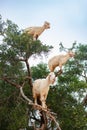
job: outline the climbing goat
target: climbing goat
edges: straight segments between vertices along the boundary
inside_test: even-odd
[[[38,79],[34,81],[33,86],[33,90],[32,88],[33,94],[33,96],[35,104],[37,104],[37,102],[38,96],[41,102],[42,107],[45,108],[46,108],[46,99],[48,94],[49,88],[50,85],[54,83],[56,78],[54,72],[50,72],[46,78],[44,79]]]
[[[48,65],[51,72],[53,72],[56,67],[59,66],[60,70],[59,70],[61,74],[62,72],[62,66],[66,63],[69,58],[70,60],[70,58],[75,56],[75,53],[71,51],[68,52],[64,55],[61,54],[53,57],[48,61]]]
[[[37,39],[45,29],[49,29],[50,27],[50,23],[45,21],[43,26],[39,27],[38,26],[26,28],[24,31],[24,32],[28,33],[28,34],[33,36],[33,39],[37,40]]]

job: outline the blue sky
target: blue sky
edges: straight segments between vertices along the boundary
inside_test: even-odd
[[[59,47],[59,43],[62,42],[65,47],[71,47],[73,42],[76,41],[79,43],[87,44],[87,0],[0,0],[0,13],[2,16],[4,20],[9,19],[11,20],[15,23],[21,28],[19,29],[23,29],[30,26],[39,26],[43,25],[44,21],[46,21],[50,22],[51,26],[51,28],[45,31],[39,38],[43,43],[43,44],[52,45],[54,46],[54,51],[56,54]]]

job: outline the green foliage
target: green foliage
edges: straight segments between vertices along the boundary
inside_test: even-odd
[[[26,105],[21,99],[19,92],[19,90],[18,90],[14,87],[10,85],[9,85],[5,82],[0,81],[0,129],[3,130],[16,130],[20,127],[25,126],[27,122],[26,109],[27,106]]]
[[[34,80],[37,79],[41,78],[45,78],[49,72],[47,68],[47,64],[41,63],[36,66],[31,67],[32,77]]]

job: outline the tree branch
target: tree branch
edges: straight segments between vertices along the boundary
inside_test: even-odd
[[[86,98],[84,98],[82,103],[84,104],[82,105],[86,105],[87,101],[87,93],[85,97]]]
[[[29,65],[28,60],[27,58],[25,61],[27,69],[28,75],[28,77],[32,77],[31,74]],[[32,78],[27,79],[29,80],[30,87],[33,88],[32,79]]]
[[[5,77],[4,77],[0,78],[0,79],[5,81],[14,86],[17,88],[18,88],[22,87],[18,84],[13,82],[7,78]]]
[[[26,96],[25,95],[23,91],[22,87],[20,87],[20,92],[22,96],[28,103],[28,104],[33,105],[33,102]]]

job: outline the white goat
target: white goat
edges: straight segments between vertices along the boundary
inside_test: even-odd
[[[33,90],[33,96],[35,104],[37,104],[37,98],[39,97],[43,108],[46,108],[46,99],[48,94],[49,88],[50,85],[54,83],[56,78],[54,72],[50,72],[48,76],[44,79],[39,79],[35,80],[34,84],[33,82],[33,87],[32,92]]]
[[[45,29],[49,29],[50,27],[50,23],[48,22],[44,22],[44,25],[40,27],[37,26],[33,27],[29,27],[24,30],[24,32],[28,33],[28,34],[33,36],[33,39],[37,40],[37,39]]]
[[[70,58],[75,56],[75,53],[71,51],[68,52],[64,55],[61,54],[53,57],[48,61],[48,65],[51,72],[53,72],[56,67],[59,66],[60,70],[58,71],[62,72],[62,66],[66,63],[69,58],[70,60]]]

